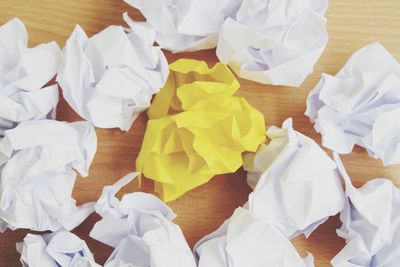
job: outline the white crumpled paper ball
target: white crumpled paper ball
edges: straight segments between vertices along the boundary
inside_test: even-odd
[[[392,55],[379,43],[372,43],[354,53],[341,70],[334,76],[323,74],[321,80],[310,93],[307,100],[307,109],[305,113],[315,125],[315,130],[322,134],[322,145],[340,154],[346,154],[351,152],[356,144],[366,148],[370,156],[382,160],[385,165],[400,163],[400,65]]]
[[[157,93],[164,84],[169,74],[168,63],[160,48],[153,46],[155,35],[154,31],[143,25],[133,21],[124,13],[124,18],[131,28],[127,29],[120,26],[110,26],[89,39],[81,27],[76,26],[63,51],[62,61],[57,80],[62,89],[63,95],[70,106],[83,118],[93,123],[96,127],[105,128],[119,128],[125,131],[129,130],[134,121],[140,113],[148,108],[153,94]]]
[[[241,0],[187,0],[183,1],[179,0],[124,0],[125,2],[141,11],[146,19],[146,23],[154,29],[156,33],[156,42],[163,48],[175,52],[193,51],[214,48],[217,44],[219,30],[225,19],[234,15],[240,4]]]
[[[228,266],[237,267],[263,266],[296,267],[314,267],[312,254],[310,254],[304,259],[300,257],[296,250],[288,239],[272,221],[258,217],[248,210],[243,208],[237,208],[231,217],[227,220],[215,231],[202,238],[194,247],[194,252],[198,259],[198,267],[224,267]]]
[[[76,122],[70,123],[51,120],[39,120],[20,123],[16,128],[5,131],[5,136],[0,141],[0,232],[4,232],[8,228],[13,229],[24,228],[39,231],[55,231],[62,228],[70,230],[76,227],[94,211],[94,203],[86,203],[77,207],[75,199],[71,196],[77,174],[76,170],[83,176],[87,176],[89,168],[96,152],[97,142],[96,134],[92,124],[88,122]]]
[[[25,26],[19,19],[15,18],[0,27],[0,137],[4,135],[4,131],[13,128],[23,121],[43,119],[55,119],[56,106],[58,102],[58,89],[57,85],[53,85],[44,87],[54,77],[57,72],[60,60],[60,49],[57,44],[53,42],[42,44],[32,48],[27,48],[28,40],[28,35]]]
[[[341,182],[341,177],[334,162],[321,148],[314,140],[293,129],[291,119],[287,119],[280,128],[273,126],[267,130],[268,144],[260,146],[255,155],[247,154],[244,160],[244,169],[248,171],[247,179],[249,184],[254,190],[249,195],[249,201],[245,206],[256,216],[267,219],[274,223],[289,239],[303,233],[307,237],[321,224],[325,222],[328,218],[340,212],[343,208],[345,197]]]
[[[56,232],[42,235],[31,234],[27,234],[22,242],[16,244],[17,251],[21,254],[20,260],[23,267],[102,267],[95,262],[92,254],[84,240],[73,234],[64,230],[61,230]]]
[[[344,248],[333,258],[331,262],[334,267],[399,267],[400,257],[400,189],[394,185],[392,181],[384,178],[377,178],[369,181],[359,188],[355,188],[352,184],[350,178],[347,174],[338,155],[335,153],[335,159],[343,177],[346,185],[346,202],[343,210],[340,214],[340,218],[342,225],[337,231],[338,236],[342,237],[346,242]]]
[[[328,0],[317,1],[313,0],[243,0],[236,14],[231,18],[226,19],[220,30],[216,54],[220,61],[229,65],[239,77],[265,84],[280,85],[299,87],[308,75],[313,72],[313,66],[319,58],[327,45],[328,39],[324,14],[328,5]]]
[[[126,194],[119,200],[115,195],[122,187],[132,181],[139,173],[130,173],[116,182],[114,185],[104,186],[102,194],[95,205],[95,210],[103,218],[96,223],[90,233],[91,237],[99,241],[115,248],[113,252],[105,263],[105,267],[136,266],[167,267],[195,267],[196,264],[192,253],[179,226],[171,222],[176,216],[170,208],[157,197],[149,193],[137,192]]]

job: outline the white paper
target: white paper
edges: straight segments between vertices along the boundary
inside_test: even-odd
[[[317,1],[313,0],[268,0],[264,1],[242,0],[239,9],[233,18],[226,19],[220,30],[216,54],[220,61],[229,65],[239,77],[265,84],[283,85],[299,87],[308,75],[313,72],[313,66],[319,58],[327,44],[328,38],[326,27],[326,19],[324,15],[328,5],[328,0]]]
[[[142,24],[134,22],[124,13],[124,19],[131,28],[127,30],[120,26],[110,26],[89,39],[80,26],[76,26],[63,51],[62,62],[57,78],[63,92],[64,97],[70,106],[83,118],[92,122],[96,127],[107,128],[113,128],[118,127],[126,132],[140,113],[148,108],[153,94],[157,93],[164,84],[169,74],[168,64],[164,55],[160,48],[153,46],[155,35],[154,31]]]
[[[242,0],[187,0],[183,1],[177,0],[123,0],[128,4],[140,10],[146,19],[146,23],[156,30],[156,41],[161,47],[176,53],[176,52],[193,51],[214,48],[217,43],[219,30],[225,19],[234,15]]]
[[[16,128],[5,131],[5,136],[0,142],[0,231],[4,232],[7,227],[13,230],[19,228],[28,228],[32,230],[43,231],[48,230],[55,231],[61,228],[71,230],[80,224],[94,209],[94,203],[88,203],[77,207],[75,201],[71,196],[76,176],[75,170],[83,176],[87,176],[89,167],[95,154],[97,143],[96,134],[92,125],[88,122],[79,122],[69,123],[51,120],[38,120],[20,123]]]
[[[17,250],[21,255],[20,261],[21,261],[23,267],[99,267],[101,266],[95,263],[93,256],[85,242],[75,235],[69,232],[62,230],[54,233],[41,235],[27,234],[23,241],[24,242],[17,243]]]
[[[252,266],[285,267],[309,267],[314,266],[311,253],[304,259],[302,259],[285,235],[270,221],[266,219],[258,218],[245,209],[241,208],[237,208],[231,217],[223,223],[219,229],[201,239],[194,247],[194,251],[199,260],[198,267],[248,267]]]
[[[13,128],[19,123],[23,121],[51,118],[55,118],[55,109],[58,102],[58,87],[54,85],[43,88],[56,74],[60,59],[60,49],[55,42],[39,45],[33,48],[27,48],[28,39],[28,35],[25,27],[19,19],[16,18],[1,26],[0,27],[0,137],[4,135],[5,130]]]
[[[342,224],[341,228],[337,230],[337,234],[341,237],[346,240],[346,245],[333,259],[331,263],[336,267],[395,267],[399,266],[400,258],[400,189],[394,185],[392,181],[383,178],[379,178],[371,180],[358,189],[354,187],[342,164],[338,155],[336,153],[335,158],[345,180],[347,199],[344,210],[341,212],[340,217]]]
[[[187,243],[179,226],[172,223],[172,219],[176,216],[168,206],[152,194],[138,192],[126,194],[120,200],[114,196],[121,188],[133,180],[137,173],[131,173],[121,179],[113,185],[104,187],[103,192],[95,206],[96,212],[102,216],[101,220],[95,224],[90,234],[92,238],[116,248],[115,249],[104,266],[109,267],[130,266],[145,267],[187,267],[196,266],[193,255]]]
[[[315,141],[292,128],[292,119],[287,119],[280,128],[273,126],[267,130],[267,136],[270,140],[267,145],[261,145],[255,156],[249,154],[245,156],[244,167],[248,172],[248,184],[255,189],[249,196],[248,208],[255,216],[264,218],[275,224],[289,239],[303,233],[307,237],[321,224],[327,220],[329,216],[333,216],[342,210],[345,199],[340,176],[335,163],[320,147]]]
[[[400,120],[400,65],[380,43],[372,43],[354,53],[341,70],[334,76],[323,74],[321,79],[317,85],[310,93],[307,100],[307,109],[305,114],[314,122],[316,131],[321,133],[324,146],[340,154],[346,154],[351,152],[355,144],[366,148],[370,156],[382,160],[385,165],[400,163]]]

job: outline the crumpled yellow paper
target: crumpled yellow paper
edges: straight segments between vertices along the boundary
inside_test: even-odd
[[[255,152],[260,144],[265,143],[265,126],[263,114],[248,103],[243,97],[232,96],[238,90],[240,85],[226,65],[218,63],[210,70],[205,62],[196,60],[180,59],[170,65],[170,75],[165,86],[155,97],[151,106],[148,111],[149,119],[142,146],[136,162],[136,169],[147,177],[155,181],[155,191],[159,193],[165,202],[174,200],[188,191],[207,182],[215,175],[234,172],[242,166],[242,152],[248,151]]]

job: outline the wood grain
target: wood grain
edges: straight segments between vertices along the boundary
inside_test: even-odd
[[[299,89],[263,85],[241,79],[241,88],[238,94],[243,96],[264,113],[267,125],[279,125],[288,117],[293,117],[295,128],[320,142],[320,138],[304,115],[306,96],[319,79],[322,72],[335,74],[354,51],[371,42],[380,41],[399,61],[400,57],[400,0],[333,0],[330,4],[327,14],[328,19],[329,43],[324,53],[316,65],[314,74],[310,75]],[[96,33],[111,24],[123,24],[121,14],[126,11],[137,20],[144,20],[139,12],[118,0],[12,0],[0,0],[0,23],[2,24],[14,17],[18,17],[26,24],[30,37],[30,46],[54,40],[62,47],[76,24],[80,24],[86,31],[89,36]],[[181,226],[189,243],[192,247],[201,237],[217,228],[232,212],[238,206],[244,203],[250,190],[246,184],[244,171],[240,169],[237,173],[215,177],[211,182],[192,191],[170,204],[178,216],[175,222]],[[88,178],[78,179],[73,195],[79,203],[96,200],[104,185],[111,184],[127,173],[134,170],[134,163],[140,148],[147,120],[146,115],[141,115],[129,132],[123,133],[118,130],[97,129],[98,139],[98,150]],[[330,219],[313,233],[308,240],[299,237],[292,240],[298,250],[303,256],[308,251],[314,254],[316,266],[330,266],[330,260],[343,246],[345,242],[336,236],[335,229],[341,226],[337,216]],[[364,149],[358,147],[349,155],[343,156],[344,163],[355,184],[359,186],[371,178],[384,177],[391,179],[400,186],[399,172],[400,166],[383,167],[380,161],[369,158]],[[0,236],[0,266],[20,266],[19,257],[15,250],[15,242],[21,241],[27,230],[8,231]],[[73,232],[86,240],[97,261],[103,264],[111,252],[110,248],[88,237],[88,233],[95,222],[100,218],[96,215],[92,215]],[[211,67],[217,60],[214,49],[199,52],[175,54],[166,53],[170,62],[182,57],[206,60]],[[58,109],[58,120],[76,121],[80,119],[62,99]],[[122,193],[138,191],[137,184],[125,187]],[[146,182],[142,190],[151,192],[151,182]]]

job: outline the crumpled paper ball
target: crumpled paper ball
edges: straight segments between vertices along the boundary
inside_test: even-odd
[[[168,75],[168,64],[164,55],[160,48],[153,46],[155,35],[154,31],[143,25],[132,21],[125,12],[124,18],[131,29],[113,25],[89,38],[80,26],[76,26],[71,36],[67,41],[63,53],[61,66],[56,78],[62,89],[63,95],[70,106],[83,118],[93,123],[96,127],[107,128],[113,128],[117,127],[125,131],[129,130],[134,121],[140,113],[149,107],[152,96],[163,86]]]
[[[8,228],[12,229],[25,228],[37,231],[56,231],[62,228],[70,230],[76,227],[94,211],[94,203],[87,203],[76,207],[76,201],[71,196],[77,174],[77,170],[84,178],[87,174],[97,148],[97,139],[93,125],[88,122],[76,122],[70,123],[51,120],[38,120],[20,123],[16,128],[5,131],[5,136],[0,141],[0,232],[4,232]]]
[[[227,267],[268,266],[291,267],[313,267],[314,265],[311,253],[306,258],[302,259],[287,237],[270,220],[261,218],[256,216],[249,210],[242,208],[237,208],[231,217],[222,224],[217,230],[202,238],[194,247],[194,252],[198,259],[198,267]]]
[[[249,185],[254,189],[249,195],[249,202],[245,205],[255,216],[267,219],[275,224],[286,237],[291,238],[303,234],[307,237],[322,223],[342,210],[345,202],[345,197],[341,182],[341,176],[334,161],[328,156],[314,140],[293,129],[291,117],[283,123],[282,128],[271,126],[267,131],[268,144],[260,146],[256,154],[246,154],[244,161],[244,168],[248,173],[247,177]]]
[[[341,70],[334,76],[323,74],[321,79],[317,85],[310,93],[307,100],[307,109],[305,113],[315,125],[315,130],[322,134],[322,145],[340,154],[346,154],[351,152],[356,144],[366,148],[370,156],[382,160],[385,165],[400,163],[400,65],[392,55],[379,43],[372,43],[354,53]]]
[[[265,141],[265,127],[263,114],[252,106],[242,97],[233,96],[239,85],[234,76],[225,65],[219,63],[209,70],[205,62],[185,59],[181,59],[170,65],[170,75],[166,85],[155,98],[148,112],[149,118],[141,150],[136,161],[136,170],[143,173],[147,177],[155,181],[155,190],[162,195],[163,201],[172,201],[186,192],[209,181],[214,175],[234,172],[242,166],[242,151],[256,151],[259,145]]]
[[[122,187],[132,181],[139,173],[130,173],[119,180],[113,185],[105,186],[102,193],[95,206],[96,212],[103,218],[96,223],[90,233],[91,237],[99,241],[115,248],[104,265],[106,267],[135,266],[168,267],[174,266],[179,267],[197,267],[192,253],[179,226],[171,222],[176,216],[170,208],[158,198],[151,194],[139,192],[124,194],[120,201],[115,195]]]
[[[100,265],[96,264],[92,254],[85,242],[77,236],[65,230],[61,230],[56,232],[42,235],[31,234],[27,234],[22,242],[16,244],[17,251],[21,254],[20,260],[23,267],[100,267]]]
[[[309,0],[288,0],[284,1],[278,0],[261,1],[243,0],[238,10],[232,18],[227,18],[221,27],[216,52],[220,61],[228,65],[239,77],[264,84],[283,85],[299,87],[308,75],[313,72],[313,67],[321,55],[327,44],[328,38],[326,27],[326,19],[324,15],[328,5],[328,0],[317,1]]]
[[[346,240],[346,245],[331,261],[332,265],[336,267],[394,267],[399,265],[400,259],[400,189],[394,185],[392,181],[384,178],[376,178],[368,181],[361,188],[355,188],[352,184],[350,178],[346,172],[339,156],[335,153],[335,158],[345,182],[347,196],[345,205],[343,210],[340,214],[340,218],[342,225],[337,231],[338,236]]]
[[[217,43],[219,29],[227,17],[233,16],[235,12],[240,4],[241,0],[187,0],[183,1],[177,0],[154,0],[150,1],[144,0],[123,0],[128,4],[140,10],[146,19],[146,23],[156,31],[156,42],[163,48],[175,52],[193,51],[214,48]]]
[[[25,26],[19,19],[15,18],[0,27],[0,137],[4,135],[4,131],[15,127],[21,122],[30,120],[47,119],[55,119],[56,106],[58,102],[58,88],[56,84],[42,88],[56,75],[60,60],[60,49],[55,42],[41,44],[33,48],[27,48],[28,36]]]

